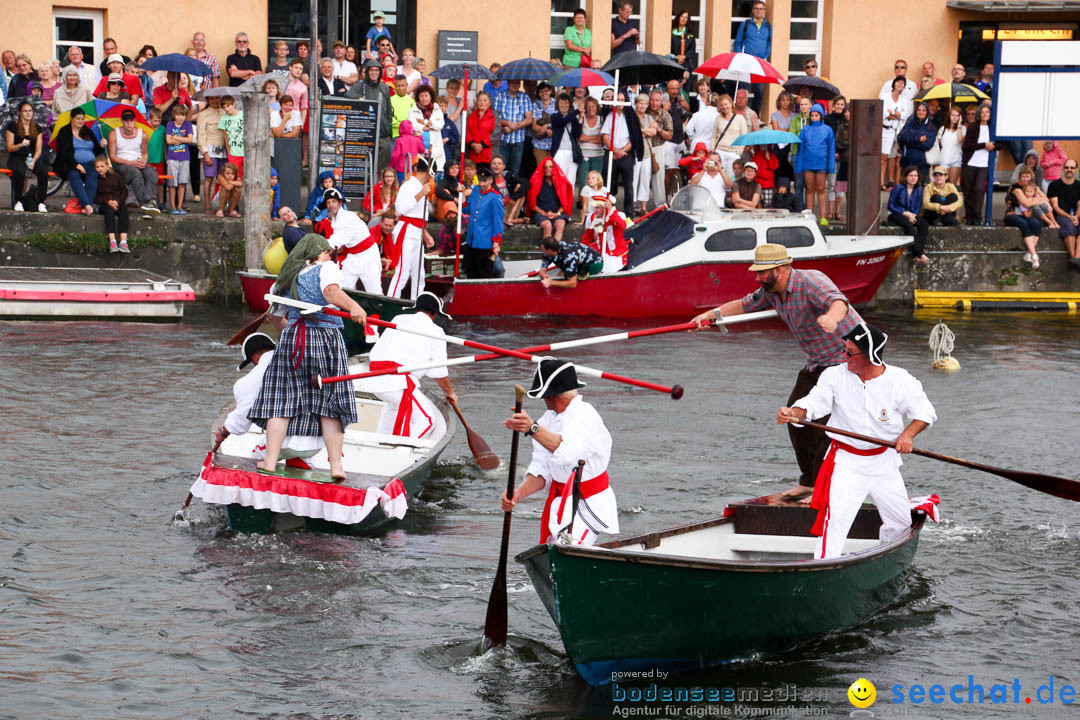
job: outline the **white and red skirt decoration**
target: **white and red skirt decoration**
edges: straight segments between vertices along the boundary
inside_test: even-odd
[[[191,488],[191,494],[207,503],[228,505],[235,503],[249,507],[351,525],[362,522],[378,504],[386,518],[402,519],[407,512],[407,499],[405,489],[400,479],[395,478],[383,487],[353,488],[334,483],[326,483],[213,466],[212,455],[208,454],[198,478]]]

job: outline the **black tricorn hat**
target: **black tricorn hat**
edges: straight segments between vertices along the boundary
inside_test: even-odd
[[[451,321],[452,317],[443,310],[442,301],[435,295],[428,291],[424,291],[417,296],[414,306],[414,309],[418,311],[424,311],[442,316]]]
[[[275,342],[266,334],[257,332],[250,335],[246,338],[242,346],[242,350],[244,357],[243,361],[237,366],[237,371],[241,370],[253,361],[254,356],[259,353],[268,350],[272,350],[276,348]]]
[[[345,200],[340,190],[334,186],[323,190],[322,198],[324,202],[329,199],[332,198],[336,199],[344,203]]]
[[[852,341],[867,357],[872,364],[878,366],[883,365],[882,352],[889,336],[874,325],[863,322],[854,327],[851,331],[844,335],[842,339]]]
[[[552,397],[568,391],[582,388],[587,385],[578,381],[576,371],[572,362],[562,360],[552,357],[546,357],[538,364],[531,388],[526,392],[530,398],[539,399]]]

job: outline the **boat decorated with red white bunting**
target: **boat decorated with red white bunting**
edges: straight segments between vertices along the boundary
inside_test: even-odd
[[[350,534],[368,531],[405,516],[409,500],[424,488],[439,457],[452,440],[455,429],[445,402],[433,400],[443,419],[430,438],[419,439],[378,433],[378,424],[384,402],[361,390],[358,382],[356,396],[357,421],[345,428],[343,464],[347,479],[339,483],[331,480],[325,446],[306,457],[293,457],[278,464],[278,473],[268,474],[257,470],[255,456],[265,448],[266,432],[255,424],[245,433],[227,436],[218,448],[209,452],[190,493],[207,503],[226,506],[231,529],[240,532],[267,533],[305,527],[311,531]],[[364,372],[369,368],[366,362],[350,365],[350,372]],[[219,427],[233,404],[229,403],[213,425]]]
[[[506,262],[506,279],[455,279],[446,309],[454,317],[547,315],[633,318],[656,317],[688,317],[755,290],[759,286],[747,268],[752,263],[756,246],[766,243],[784,244],[799,269],[817,269],[828,275],[854,304],[870,301],[911,238],[902,236],[823,236],[814,216],[779,210],[720,210],[708,189],[695,185],[685,187],[673,198],[669,208],[626,230],[626,239],[632,240],[627,265],[619,272],[597,274],[571,288],[543,286],[539,277],[519,277],[539,264],[532,262]]]

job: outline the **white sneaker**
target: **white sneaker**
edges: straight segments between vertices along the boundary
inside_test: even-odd
[[[48,212],[48,208],[47,207],[44,203],[40,203],[38,206],[38,212],[42,213],[46,213]]]
[[[1033,262],[1032,261],[1032,256],[1030,252],[1026,252],[1023,256],[1023,261],[1029,263]]]
[[[145,214],[152,215],[159,215],[161,210],[154,205],[149,203],[141,206],[140,208]]]
[[[15,212],[23,212],[24,210],[23,206],[21,202],[16,202],[13,208],[14,213]]]
[[[1038,254],[1033,254],[1031,257],[1031,261],[1032,269],[1040,269],[1040,260]]]

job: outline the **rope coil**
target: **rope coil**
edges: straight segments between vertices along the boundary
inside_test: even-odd
[[[950,355],[955,348],[955,333],[940,319],[938,323],[932,330],[929,337],[928,345],[934,352],[934,359],[932,366],[936,369],[951,371],[960,369],[960,363]]]

